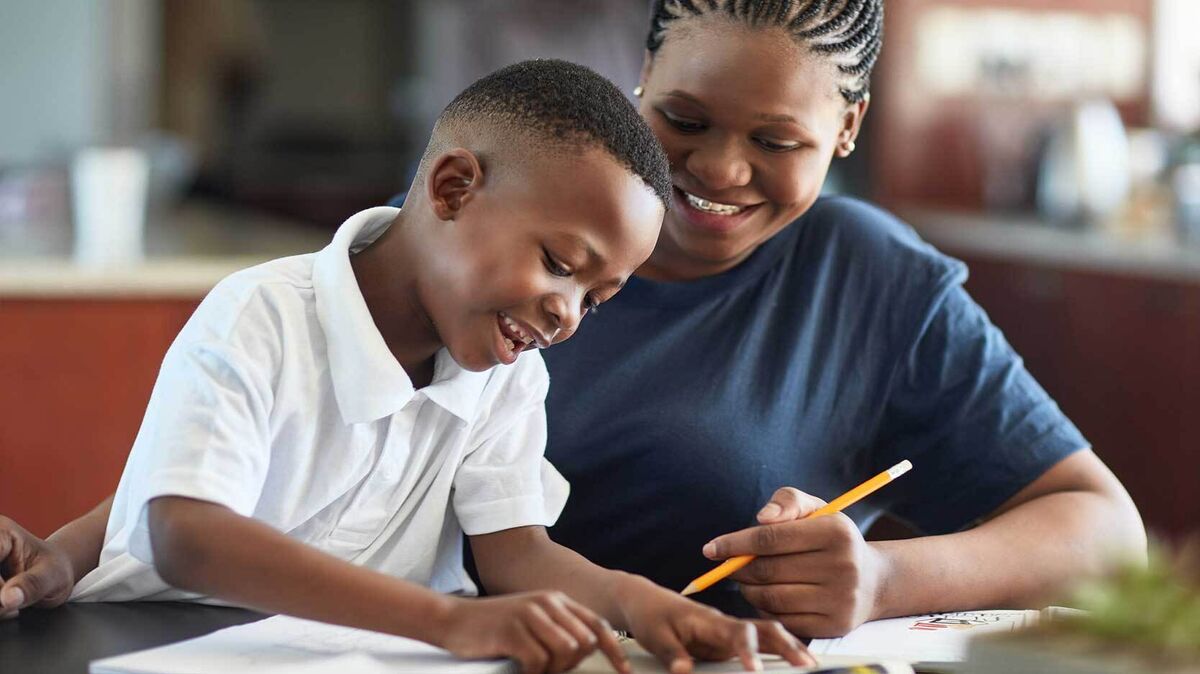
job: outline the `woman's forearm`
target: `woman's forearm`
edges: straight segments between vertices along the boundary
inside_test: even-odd
[[[78,581],[98,565],[100,553],[103,546],[107,523],[112,506],[114,495],[109,495],[89,512],[61,527],[47,538],[47,542],[62,550],[71,561],[74,583]]]
[[[1111,571],[1118,564],[1145,560],[1146,540],[1141,520],[1132,502],[1114,478],[1115,488],[1052,491],[1018,504],[973,529],[950,535],[873,543],[889,563],[875,618],[949,610],[988,607],[1037,607],[1058,599],[1073,582]]]
[[[149,522],[156,569],[166,582],[178,587],[272,613],[281,613],[315,620],[405,636],[436,644],[445,635],[441,623],[455,599],[405,581],[340,560],[293,539],[257,521],[239,515],[219,505],[180,497],[164,497],[150,501]]]

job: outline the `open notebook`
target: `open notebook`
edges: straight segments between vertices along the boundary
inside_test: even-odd
[[[409,639],[277,615],[258,622],[227,628],[202,637],[161,647],[95,661],[90,666],[91,674],[276,674],[436,674],[440,672],[459,674],[517,674],[518,666],[507,660],[463,661],[438,648]],[[633,642],[624,642],[636,672],[664,672],[658,662]],[[613,668],[598,654],[593,654],[575,670],[581,674],[611,674]],[[912,669],[903,663],[879,663],[870,668],[855,670],[877,674],[911,674]],[[824,668],[863,664],[863,658],[830,655],[820,657]],[[703,663],[696,668],[697,672],[742,672],[737,663]],[[764,664],[768,670],[778,672],[811,672],[815,670],[791,668],[777,658],[766,657]]]
[[[1077,611],[1069,608],[1049,607],[1042,610],[991,610],[941,613],[873,621],[864,624],[842,638],[813,640],[809,646],[811,652],[819,658],[837,654],[866,658],[893,659],[915,664],[918,670],[955,671],[967,657],[968,641],[983,634],[1011,631],[1031,626],[1043,620],[1050,620]]]

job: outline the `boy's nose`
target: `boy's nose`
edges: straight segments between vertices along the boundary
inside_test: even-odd
[[[560,342],[570,336],[577,328],[582,318],[581,300],[577,303],[573,303],[570,299],[555,292],[546,298],[544,309],[551,321],[553,328],[551,338],[552,343]]]

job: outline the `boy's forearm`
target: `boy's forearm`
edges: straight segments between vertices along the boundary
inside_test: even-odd
[[[639,576],[598,566],[577,553],[552,541],[543,527],[522,527],[470,538],[472,550],[481,579],[488,592],[493,594],[539,590],[559,590],[602,616],[618,629],[627,629],[624,609],[631,595],[641,592],[660,592],[662,588]]]
[[[1133,504],[1088,491],[1066,491],[1042,496],[1022,504],[973,529],[949,535],[872,543],[886,558],[888,570],[874,618],[987,607],[1039,607],[1062,598],[1058,595],[1073,581],[1107,572],[1116,563],[1145,554],[1144,532]]]
[[[238,515],[220,505],[177,497],[167,497],[151,500],[149,521],[157,571],[171,585],[265,611],[400,635],[438,644],[444,632],[441,623],[455,600],[422,587],[340,560],[288,537],[259,522]]]
[[[110,495],[89,512],[61,527],[47,538],[48,542],[64,552],[72,563],[73,580],[77,582],[98,565],[100,553],[103,547],[106,528],[113,501],[113,495]]]

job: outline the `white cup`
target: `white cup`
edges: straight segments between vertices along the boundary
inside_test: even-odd
[[[111,266],[139,262],[144,256],[143,240],[146,212],[149,166],[147,157],[142,151],[132,148],[89,148],[79,152],[72,162],[71,177],[75,227],[75,260],[80,264],[92,266]]]

